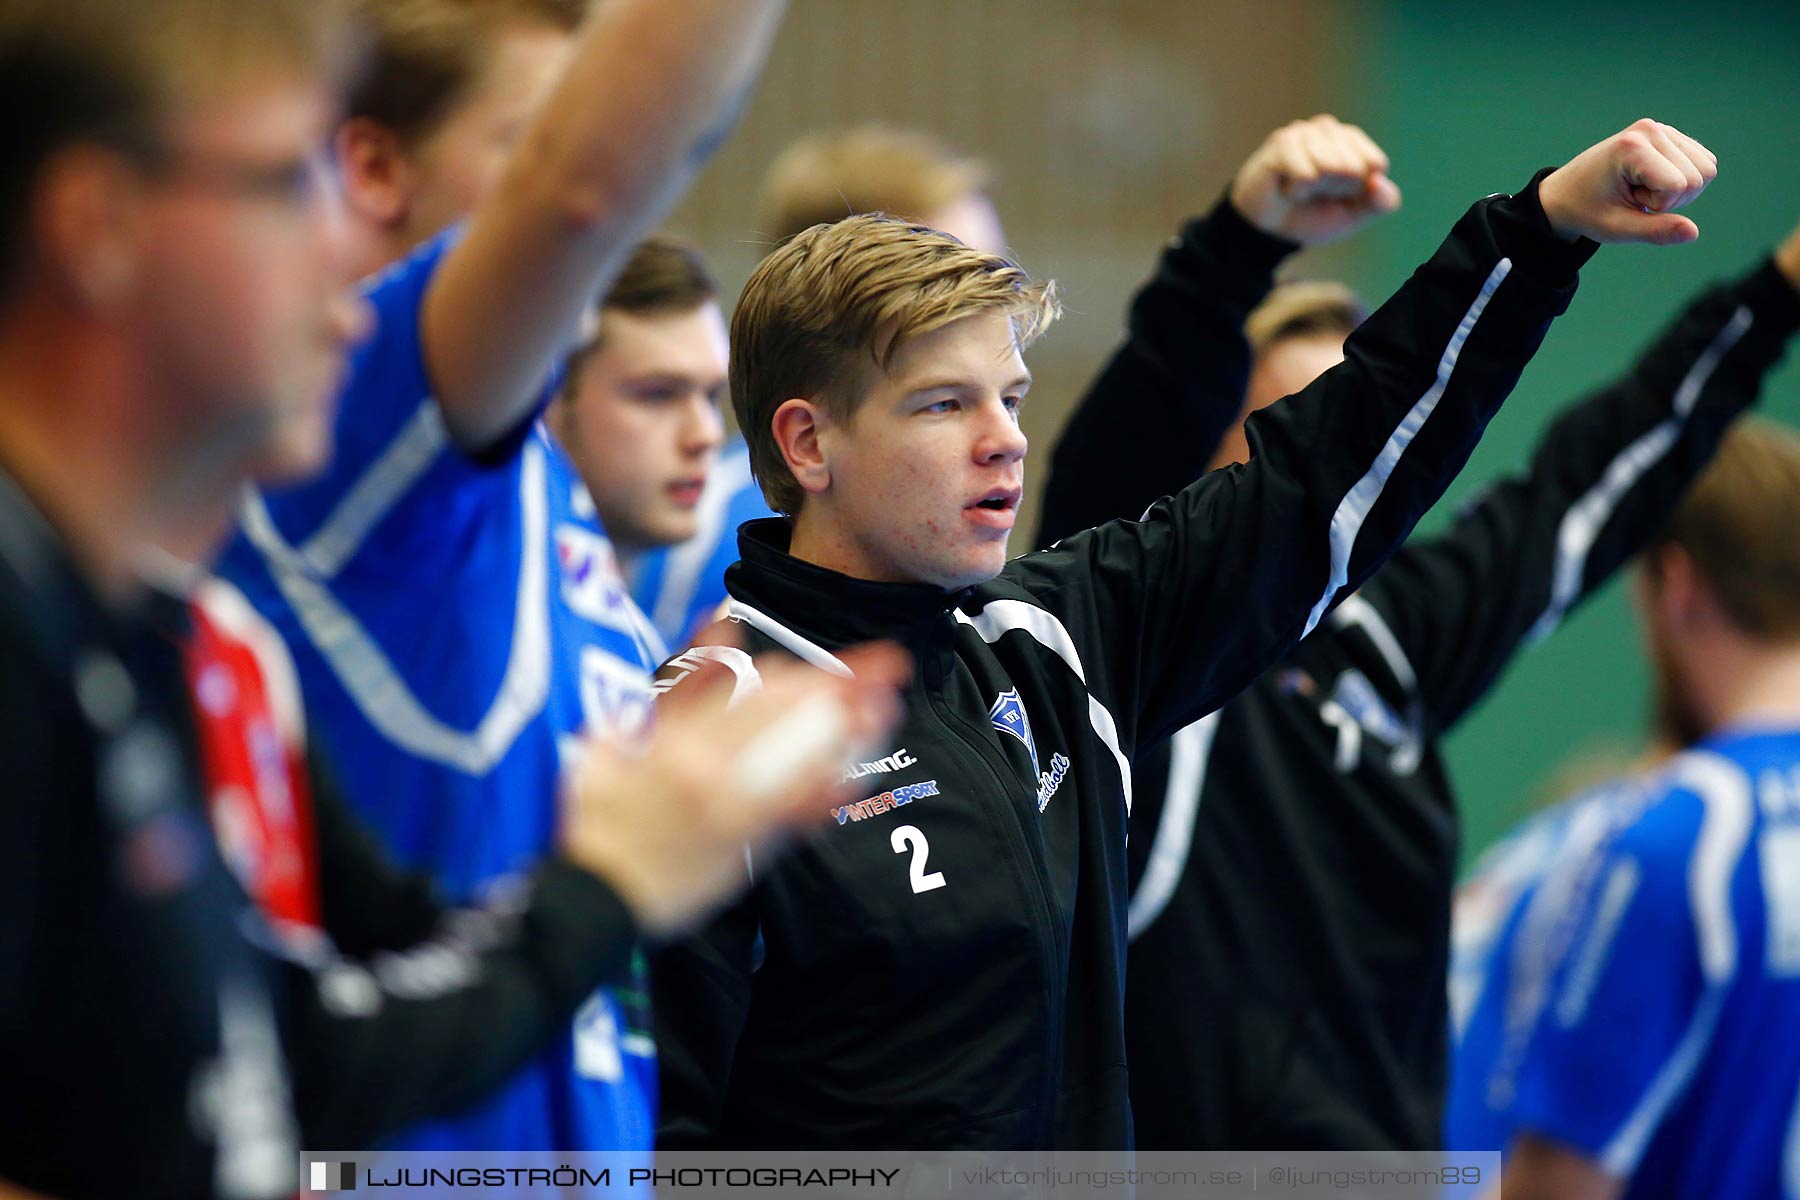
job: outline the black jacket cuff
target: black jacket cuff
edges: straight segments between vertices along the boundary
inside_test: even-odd
[[[1580,269],[1598,249],[1599,243],[1582,236],[1571,242],[1556,235],[1542,207],[1539,195],[1540,182],[1556,168],[1545,168],[1536,173],[1526,187],[1514,195],[1496,197],[1489,212],[1497,242],[1503,254],[1512,259],[1515,267],[1541,283],[1556,287],[1573,285]]]
[[[1784,337],[1792,335],[1800,326],[1800,293],[1770,258],[1762,263],[1739,284],[1741,300],[1752,309],[1758,321],[1771,333]]]
[[[1240,280],[1256,290],[1258,300],[1269,290],[1274,272],[1281,262],[1301,248],[1298,243],[1262,231],[1245,219],[1230,202],[1228,195],[1221,197],[1207,214],[1189,221],[1170,245],[1167,258],[1171,265],[1185,270],[1214,272],[1223,267],[1227,278],[1211,280],[1215,285]]]
[[[625,903],[607,883],[565,859],[550,858],[534,873],[531,900],[522,918],[539,936],[532,939],[541,965],[549,971],[558,988],[571,995],[582,996],[596,987],[626,981],[639,939],[635,921]]]

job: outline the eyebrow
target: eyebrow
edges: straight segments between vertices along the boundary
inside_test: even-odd
[[[909,388],[905,395],[912,396],[939,390],[969,390],[974,386],[967,379],[943,379]],[[1001,386],[1001,392],[1024,391],[1032,386],[1035,378],[1027,371]]]
[[[629,386],[662,383],[692,384],[708,387],[725,385],[728,381],[726,373],[696,372],[678,370],[656,369],[639,373],[628,373],[623,376],[623,383]]]

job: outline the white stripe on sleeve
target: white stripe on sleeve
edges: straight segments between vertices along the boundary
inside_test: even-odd
[[[1526,644],[1534,644],[1551,634],[1580,595],[1589,555],[1599,535],[1629,490],[1673,449],[1702,391],[1721,360],[1752,326],[1753,316],[1747,307],[1740,306],[1683,378],[1672,399],[1673,414],[1630,443],[1611,461],[1597,482],[1568,509],[1559,525],[1549,604],[1527,634]]]
[[[1433,383],[1402,419],[1378,453],[1373,464],[1344,497],[1331,518],[1329,533],[1330,572],[1324,593],[1311,611],[1302,636],[1312,632],[1339,591],[1348,583],[1348,567],[1362,526],[1374,507],[1399,460],[1435,408],[1450,383],[1462,347],[1475,328],[1490,299],[1512,268],[1511,259],[1503,258],[1496,263],[1449,340],[1441,356]]]

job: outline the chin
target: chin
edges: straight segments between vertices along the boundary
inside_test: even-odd
[[[335,448],[335,406],[329,393],[322,389],[309,389],[301,398],[287,400],[259,419],[256,441],[261,445],[252,467],[256,482],[277,485],[304,483],[329,467]]]
[[[323,471],[329,464],[332,448],[332,440],[328,433],[322,430],[314,436],[286,436],[257,459],[252,471],[256,482],[273,485],[288,485],[302,483]]]
[[[688,519],[686,513],[681,516],[661,521],[644,522],[639,528],[641,535],[635,542],[646,549],[657,549],[675,546],[692,539],[699,531],[698,520]],[[608,527],[609,536],[612,530]],[[605,525],[604,517],[601,524]]]
[[[958,562],[933,564],[934,569],[924,574],[925,580],[949,590],[957,590],[990,581],[1000,573],[1006,560],[1003,546],[998,553],[972,555]]]

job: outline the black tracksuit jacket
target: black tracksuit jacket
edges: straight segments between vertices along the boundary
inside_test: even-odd
[[[1702,291],[1622,376],[1567,409],[1546,431],[1527,469],[1469,503],[1443,535],[1409,543],[1303,643],[1223,709],[1140,754],[1135,764],[1126,1034],[1138,1144],[1155,1149],[1425,1148],[1441,1145],[1441,1110],[1447,1065],[1446,990],[1450,898],[1458,855],[1458,811],[1438,740],[1488,692],[1514,654],[1543,635],[1653,537],[1734,418],[1752,403],[1800,320],[1800,298],[1770,263],[1734,283]],[[1241,406],[1250,357],[1240,329],[1291,244],[1257,233],[1224,204],[1188,227],[1134,303],[1130,336],[1081,403],[1055,453],[1040,545],[1144,505],[1196,478]],[[1156,449],[1135,454],[1119,430]]]
[[[663,1077],[662,1146],[938,1148],[1120,1147],[1132,1143],[1123,1022],[1129,756],[1195,722],[1249,684],[1390,553],[1451,479],[1575,287],[1577,267],[1593,249],[1552,236],[1533,187],[1476,203],[1437,252],[1350,341],[1345,364],[1248,424],[1253,462],[1203,479],[1133,521],[1114,522],[1010,563],[995,580],[961,591],[854,580],[789,557],[784,521],[750,523],[739,536],[743,560],[726,575],[734,619],[751,652],[776,646],[826,665],[839,647],[881,636],[899,639],[917,660],[902,730],[864,774],[868,799],[841,810],[821,835],[776,864],[752,864],[753,890],[707,929],[652,961]],[[665,683],[708,662],[692,652],[669,664]],[[748,675],[741,650],[708,651]]]
[[[397,871],[319,775],[313,779],[324,935],[309,941],[276,937],[223,864],[205,808],[192,702],[167,601],[122,613],[98,597],[29,500],[0,469],[0,1180],[59,1197],[284,1197],[296,1193],[301,1148],[348,1150],[483,1097],[562,1031],[594,986],[626,977],[636,945],[635,924],[610,887],[570,863],[549,859],[534,873],[530,890],[488,910],[446,910],[423,879]]]

